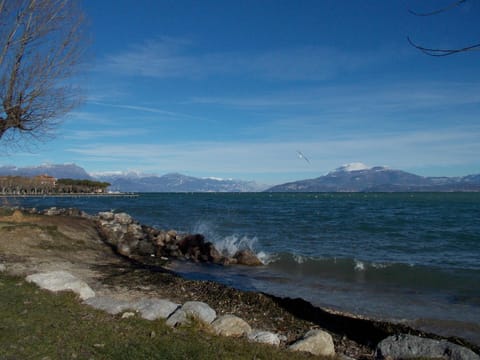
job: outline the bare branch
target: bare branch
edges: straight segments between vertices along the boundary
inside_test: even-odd
[[[421,51],[427,55],[437,57],[439,57],[451,55],[458,53],[475,50],[480,50],[480,43],[461,48],[453,49],[445,49],[427,48],[419,45],[413,42],[410,38],[411,37],[407,37],[407,39],[410,45],[416,48]]]
[[[416,16],[431,16],[439,14],[461,5],[467,1],[468,0],[458,0],[450,4],[445,7],[430,12],[422,13],[416,12],[408,8],[408,12]]]

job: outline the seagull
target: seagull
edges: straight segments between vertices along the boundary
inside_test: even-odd
[[[309,165],[310,163],[309,159],[302,153],[302,152],[297,150],[297,155],[300,159],[304,159]]]

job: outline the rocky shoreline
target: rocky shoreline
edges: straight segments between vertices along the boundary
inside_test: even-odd
[[[446,340],[432,334],[426,334],[401,325],[369,320],[345,314],[335,313],[315,307],[301,299],[280,298],[267,294],[240,291],[212,282],[194,281],[181,278],[164,267],[165,263],[172,259],[220,264],[224,266],[245,265],[262,265],[254,254],[222,254],[199,234],[180,234],[171,230],[167,231],[155,229],[138,223],[127,214],[107,212],[92,216],[75,209],[57,209],[53,208],[40,212],[32,209],[14,212],[2,218],[0,222],[10,224],[33,224],[45,226],[52,237],[54,226],[70,242],[80,235],[78,230],[83,230],[89,234],[88,241],[96,243],[82,261],[94,254],[98,259],[88,259],[88,269],[79,269],[77,264],[66,266],[80,280],[93,287],[91,300],[84,299],[100,307],[113,306],[128,316],[157,307],[160,301],[169,301],[168,305],[176,310],[165,318],[174,326],[193,316],[201,320],[197,310],[191,310],[200,303],[208,307],[206,312],[210,314],[204,322],[214,328],[221,323],[230,330],[213,330],[219,334],[232,332],[237,336],[246,336],[253,341],[269,341],[276,346],[307,351],[316,354],[327,354],[317,350],[304,350],[323,341],[322,349],[330,348],[328,355],[333,355],[333,351],[342,357],[361,359],[409,357],[406,348],[415,351],[414,356],[453,358],[458,359],[480,359],[471,349],[478,353],[479,349],[459,339]],[[4,234],[0,243],[0,262],[7,271],[11,269],[26,275],[45,274],[55,271],[64,271],[65,263],[79,261],[79,255],[59,253],[62,261],[53,267],[50,253],[49,265],[45,266],[46,259],[33,248],[30,256],[24,247],[17,252],[7,246],[1,247]],[[106,245],[116,253],[117,258],[97,253],[102,246],[99,241]],[[23,264],[22,270],[17,269],[21,251],[31,264]],[[241,330],[231,330],[230,323],[236,323]],[[82,243],[89,246],[85,236],[81,236]],[[94,276],[90,275],[92,271],[98,272]],[[208,308],[216,312],[214,317],[211,312]],[[470,350],[459,345],[468,346]]]

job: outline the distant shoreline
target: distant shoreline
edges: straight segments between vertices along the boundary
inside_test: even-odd
[[[51,198],[56,197],[67,198],[90,197],[137,197],[140,195],[137,193],[79,193],[77,194],[36,194],[38,195],[32,194],[0,194],[0,198]]]

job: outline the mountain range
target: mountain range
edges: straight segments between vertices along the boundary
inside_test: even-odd
[[[105,173],[89,174],[83,168],[73,164],[66,164],[58,165],[47,164],[39,166],[29,167],[0,166],[0,176],[17,176],[30,177],[45,174],[58,178],[83,179],[102,181],[109,182],[111,191],[129,192],[257,192],[265,190],[268,186],[259,184],[253,181],[246,181],[230,179],[206,178],[198,178],[175,173],[168,174],[161,176],[140,174],[135,172],[119,173]]]
[[[287,183],[275,186],[267,190],[270,192],[417,192],[421,191],[426,192],[480,191],[480,174],[461,177],[426,177],[417,175],[403,171],[381,166],[369,167],[361,163],[351,163],[338,168],[321,177]]]
[[[261,185],[255,182],[230,179],[206,178],[200,178],[174,173],[167,174],[162,176],[149,175],[145,175],[129,172],[131,173],[113,174],[94,174],[97,180],[108,182],[111,184],[110,190],[125,192],[256,192],[265,190],[267,186]]]
[[[273,192],[408,192],[429,191],[434,192],[471,191],[480,191],[480,174],[457,177],[426,177],[382,166],[368,167],[361,163],[351,163],[338,168],[323,176],[311,179],[296,181],[270,187],[251,181],[211,178],[200,178],[174,173],[161,176],[140,174],[135,172],[119,173],[105,173],[89,174],[83,168],[73,164],[54,165],[50,164],[30,167],[0,166],[0,176],[21,176],[30,177],[45,174],[58,178],[85,179],[103,181],[111,183],[110,190],[124,192],[258,192],[262,191]]]

